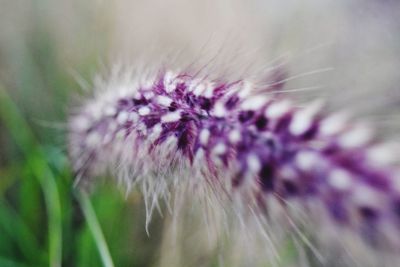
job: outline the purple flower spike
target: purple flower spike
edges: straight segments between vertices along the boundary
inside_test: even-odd
[[[135,79],[127,78],[125,82],[112,80],[106,84],[107,89],[83,106],[77,114],[71,117],[69,127],[70,155],[78,178],[83,181],[107,169],[118,172],[118,177],[128,183],[142,181],[143,191],[156,193],[162,198],[168,198],[168,188],[193,180],[193,184],[202,184],[215,188],[223,188],[216,194],[240,195],[242,201],[267,207],[268,199],[273,198],[284,208],[290,201],[304,206],[305,210],[314,207],[310,203],[322,206],[333,224],[356,232],[373,246],[385,239],[397,250],[400,246],[399,238],[391,238],[391,234],[400,235],[400,184],[399,169],[395,162],[397,149],[391,144],[380,142],[366,124],[350,122],[344,112],[326,116],[321,100],[302,107],[294,106],[287,96],[273,88],[259,88],[246,80],[226,81],[197,77],[185,72],[162,72],[154,75],[138,75]]]

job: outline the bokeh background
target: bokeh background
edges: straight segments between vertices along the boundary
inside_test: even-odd
[[[149,44],[156,44],[151,53],[153,57],[164,49],[168,52],[185,47],[185,53],[197,54],[207,39],[218,38],[247,45],[235,47],[226,53],[238,53],[246,58],[250,49],[256,62],[263,62],[286,52],[313,51],[309,56],[296,57],[291,68],[292,74],[333,66],[335,71],[306,78],[292,85],[299,87],[318,85],[339,89],[319,91],[322,96],[330,96],[336,106],[358,103],[359,111],[369,116],[388,132],[399,131],[398,114],[400,101],[398,68],[400,64],[399,25],[400,9],[396,1],[346,1],[335,1],[342,4],[317,4],[318,1],[305,1],[301,5],[293,1],[283,4],[278,1],[251,1],[234,5],[226,1],[120,1],[92,0],[88,1],[68,0],[0,0],[0,267],[46,266],[101,266],[105,264],[101,250],[105,242],[116,266],[179,266],[169,255],[172,246],[162,242],[169,236],[169,218],[155,214],[149,228],[150,236],[145,232],[145,209],[140,193],[135,190],[129,194],[105,178],[95,185],[90,196],[80,194],[73,184],[73,177],[68,160],[66,142],[66,123],[70,108],[91,84],[93,76],[116,58],[128,62],[143,54]],[[218,253],[206,252],[207,257],[197,256],[183,266],[219,266]],[[227,33],[228,38],[219,35],[218,30]],[[191,225],[184,239],[190,239]],[[190,252],[190,245],[197,242],[195,237],[186,249]],[[209,46],[217,51],[219,47]]]
[[[104,60],[109,42],[109,33],[106,23],[111,10],[107,4],[96,1],[8,1],[0,0],[0,151],[0,267],[45,266],[99,266],[103,265],[93,233],[86,222],[73,185],[73,177],[68,162],[65,143],[66,125],[69,103],[79,92],[86,81],[91,81],[96,70]],[[150,227],[150,237],[144,230],[144,211],[141,199],[136,192],[127,197],[122,190],[101,183],[93,192],[90,200],[110,251],[115,266],[153,266],[157,261],[162,223],[156,216]]]

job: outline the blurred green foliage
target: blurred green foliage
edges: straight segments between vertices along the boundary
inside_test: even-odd
[[[161,224],[156,221],[151,225],[151,237],[145,234],[143,206],[139,197],[134,193],[128,198],[119,190],[104,183],[99,185],[89,197],[79,192],[73,185],[73,179],[65,151],[65,124],[70,96],[77,94],[78,83],[69,70],[60,60],[54,38],[40,21],[36,21],[28,32],[22,39],[12,40],[12,45],[5,48],[0,46],[0,134],[0,267],[47,266],[106,266],[105,258],[99,242],[104,234],[105,242],[115,266],[150,266],[156,261]],[[92,55],[83,58],[76,67],[82,76],[90,80],[90,72],[95,68],[97,59]],[[93,228],[93,222],[98,224],[100,232]]]

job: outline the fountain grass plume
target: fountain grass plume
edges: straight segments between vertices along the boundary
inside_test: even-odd
[[[183,188],[205,199],[213,199],[208,206],[231,205],[234,210],[247,209],[256,217],[274,221],[280,217],[284,217],[289,230],[302,231],[296,227],[297,219],[290,212],[292,204],[314,218],[315,227],[321,231],[327,225],[350,232],[361,239],[368,247],[396,251],[400,250],[400,241],[397,237],[400,229],[400,180],[396,154],[399,147],[388,142],[383,142],[367,123],[353,122],[345,112],[329,114],[324,109],[324,102],[319,100],[300,106],[296,105],[284,89],[285,76],[275,75],[266,83],[258,83],[250,79],[227,80],[222,77],[213,78],[188,70],[171,71],[163,68],[152,71],[125,72],[117,70],[109,80],[100,82],[94,96],[72,115],[69,122],[69,149],[78,184],[85,184],[97,175],[109,171],[128,188],[137,185],[141,188],[146,200],[147,220],[149,223],[153,209],[160,207],[160,198],[170,204],[172,188]],[[311,242],[301,234],[303,240],[313,249]],[[316,232],[316,236],[324,234]]]

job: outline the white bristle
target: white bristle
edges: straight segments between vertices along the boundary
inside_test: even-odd
[[[176,74],[172,72],[167,72],[164,78],[164,81],[163,81],[166,92],[169,93],[173,92],[176,88]]]
[[[180,111],[175,111],[173,112],[168,112],[165,116],[164,114],[161,118],[161,121],[165,123],[175,122],[179,120],[181,117]]]
[[[130,114],[129,112],[128,120],[136,123],[138,121],[139,117],[137,113],[135,112],[131,112]]]
[[[386,143],[382,144],[379,144],[371,147],[365,152],[368,154],[366,154],[368,161],[374,164],[379,165],[389,165],[394,163],[400,160],[399,154],[400,148],[399,144],[395,143],[396,144],[390,143]]]
[[[228,140],[232,143],[236,143],[241,140],[241,135],[240,131],[239,131],[235,129],[230,132],[229,131]]]
[[[203,145],[207,145],[210,135],[210,131],[207,129],[202,129],[200,133],[199,139],[201,144]]]
[[[207,98],[211,98],[213,96],[214,90],[214,84],[212,83],[207,83],[206,86],[206,88],[204,92],[204,96]]]
[[[248,96],[251,92],[253,88],[253,85],[248,81],[243,81],[242,86],[238,93],[238,95],[240,98],[244,98]]]
[[[89,129],[91,124],[90,125],[90,121],[87,117],[83,116],[79,116],[73,120],[71,124],[71,128],[76,129],[76,131],[85,131]]]
[[[372,207],[376,207],[380,205],[380,201],[379,200],[381,199],[377,191],[373,190],[372,188],[362,184],[358,184],[355,188],[355,190],[353,196],[353,200],[356,205],[363,206]]]
[[[193,93],[195,96],[199,96],[203,93],[206,88],[206,85],[205,87],[204,83],[201,83],[197,84],[194,88]]]
[[[116,114],[117,110],[112,106],[106,106],[106,108],[104,110],[104,115],[107,116],[114,116]]]
[[[307,171],[312,170],[319,161],[319,157],[318,156],[315,152],[309,151],[302,151],[296,155],[295,162],[298,168],[303,171]]]
[[[227,111],[223,103],[221,102],[217,102],[214,106],[213,111],[213,115],[217,117],[222,117],[226,115]]]
[[[342,169],[333,169],[330,173],[328,177],[328,181],[329,185],[338,190],[342,191],[347,190],[351,187],[352,183],[352,178],[351,174],[346,171]]]
[[[120,111],[117,117],[117,123],[121,125],[125,124],[128,120],[129,116],[129,113],[125,111],[121,111],[121,113]]]
[[[93,148],[99,145],[102,139],[101,135],[99,133],[95,132],[91,132],[87,137],[86,141],[86,145],[90,148]]]
[[[307,130],[309,130],[312,125],[314,117],[319,111],[322,106],[322,102],[320,101],[316,101],[296,113],[295,114],[289,126],[289,130],[292,134],[296,136],[304,134]]]
[[[372,130],[369,128],[365,126],[360,125],[354,127],[340,136],[338,142],[343,148],[355,148],[360,147],[366,144],[371,140],[372,136]]]
[[[247,162],[249,169],[252,173],[256,173],[260,171],[261,167],[261,164],[259,158],[254,154],[249,154],[247,158]]]
[[[282,100],[273,103],[266,109],[265,114],[267,118],[276,119],[281,117],[291,110],[291,103],[287,100]]]
[[[244,110],[257,110],[259,109],[267,103],[268,99],[268,97],[264,96],[255,96],[245,99],[241,104],[241,108]]]
[[[155,95],[152,91],[145,91],[143,94],[143,95],[145,98],[145,99],[149,100],[153,98]]]
[[[168,107],[173,102],[171,98],[170,98],[166,96],[160,95],[158,96],[157,97],[157,101],[160,105]]]
[[[345,128],[347,121],[348,117],[347,115],[343,113],[339,113],[339,114],[332,115],[322,120],[319,130],[320,134],[324,136],[329,136],[337,134]]]
[[[140,114],[138,115],[145,116],[149,114],[150,114],[151,111],[149,107],[146,106],[139,108],[138,112]]]
[[[219,143],[213,147],[212,152],[215,155],[221,155],[225,153],[227,148],[225,144],[223,143]]]

